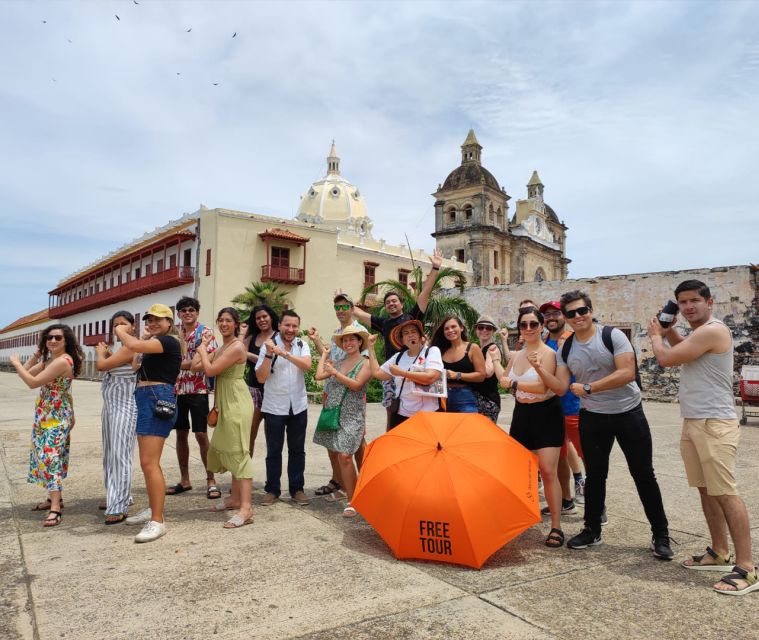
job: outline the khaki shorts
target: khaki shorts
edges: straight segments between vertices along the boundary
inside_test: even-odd
[[[740,431],[738,419],[685,419],[683,423],[680,446],[689,485],[693,487],[705,487],[709,496],[737,495],[737,488],[735,478],[735,460]]]

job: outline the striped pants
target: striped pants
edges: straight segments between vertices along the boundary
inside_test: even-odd
[[[137,409],[134,397],[135,383],[135,376],[123,377],[107,375],[103,383],[102,392],[104,402],[101,415],[102,425],[104,482],[106,491],[107,515],[126,513],[131,500],[132,461],[136,439],[136,431]]]

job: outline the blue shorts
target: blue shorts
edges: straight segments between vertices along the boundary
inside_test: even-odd
[[[142,436],[156,436],[167,438],[176,422],[177,416],[176,410],[171,418],[162,418],[155,415],[154,410],[157,401],[162,400],[176,404],[176,398],[173,385],[164,384],[139,387],[135,388],[135,399],[137,406],[137,419],[136,434]]]

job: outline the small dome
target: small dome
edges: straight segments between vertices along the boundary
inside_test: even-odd
[[[449,174],[442,186],[442,191],[453,190],[465,187],[474,186],[480,186],[484,177],[484,183],[493,189],[500,190],[500,187],[495,177],[486,169],[479,164],[475,163],[467,163],[458,167]]]
[[[552,208],[546,203],[544,204],[546,213],[549,217],[551,221],[558,223],[560,223],[558,216],[556,214]]]
[[[298,210],[297,219],[308,222],[312,222],[319,218],[323,221],[342,221],[359,218],[367,218],[367,212],[365,200],[359,189],[340,175],[339,168],[339,159],[333,142],[330,154],[327,159],[328,165],[328,172],[326,176],[312,185],[301,198]]]

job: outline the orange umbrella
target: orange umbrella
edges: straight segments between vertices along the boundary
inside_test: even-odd
[[[387,543],[397,558],[413,558],[446,562],[480,568],[491,555],[510,540],[540,521],[537,481],[537,457],[518,443],[488,419],[478,414],[420,412],[374,441],[365,455],[352,504]]]

